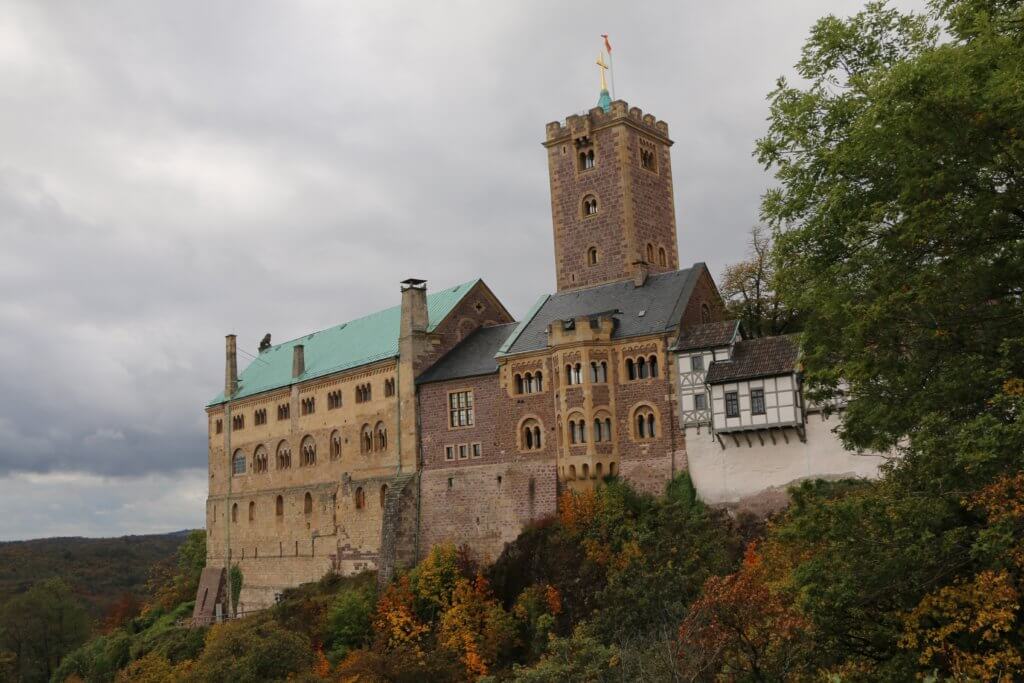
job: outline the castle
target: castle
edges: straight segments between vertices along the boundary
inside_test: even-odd
[[[195,613],[210,615],[223,594],[223,567],[238,564],[245,576],[237,610],[258,609],[272,603],[283,588],[315,580],[332,570],[347,574],[373,568],[383,576],[422,557],[438,542],[465,544],[482,560],[495,558],[527,523],[554,514],[560,492],[598,486],[608,474],[624,478],[641,490],[659,494],[675,475],[688,470],[702,498],[714,504],[762,506],[776,505],[788,483],[812,476],[875,476],[881,458],[845,452],[832,432],[831,410],[807,404],[801,391],[797,347],[791,338],[745,339],[738,322],[728,320],[714,280],[703,262],[679,268],[668,124],[602,92],[598,107],[545,127],[558,286],[516,321],[481,279],[427,294],[427,283],[413,278],[401,283],[400,305],[277,345],[262,344],[259,356],[239,375],[234,335],[227,336],[224,391],[207,405],[209,432],[208,558]]]

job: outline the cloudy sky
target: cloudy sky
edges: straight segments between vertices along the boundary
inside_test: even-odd
[[[765,130],[766,95],[779,75],[790,73],[811,23],[824,13],[851,14],[861,6],[856,0],[606,2],[323,2],[115,1],[70,3],[6,0],[0,3],[0,540],[60,535],[119,535],[200,526],[205,492],[204,405],[222,386],[223,334],[236,332],[243,351],[253,352],[265,331],[282,341],[398,302],[398,281],[417,275],[438,289],[481,275],[516,316],[554,283],[543,125],[596,104],[598,33],[612,33],[617,96],[670,123],[681,261],[706,261],[714,273],[743,255],[747,230],[756,220],[760,193],[772,182],[751,157],[754,140]]]

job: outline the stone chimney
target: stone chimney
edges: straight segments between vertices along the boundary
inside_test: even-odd
[[[226,350],[225,383],[224,394],[226,398],[230,398],[237,392],[238,382],[236,335],[230,334],[226,336]]]
[[[401,303],[401,318],[400,337],[405,337],[415,333],[426,332],[429,325],[426,295],[426,281],[413,278],[409,278],[401,283],[402,298]]]
[[[305,372],[304,355],[304,345],[300,344],[296,344],[293,348],[293,355],[292,378],[294,379],[299,377]]]
[[[644,286],[649,274],[649,266],[646,261],[637,261],[633,263],[633,278],[634,286],[638,288]]]
[[[423,370],[422,366],[431,347],[429,336],[427,332],[429,323],[427,304],[426,281],[410,277],[401,283],[401,317],[399,339],[399,355],[397,371],[397,382],[399,429],[399,459],[398,472],[415,472],[417,467],[417,427],[415,378]]]

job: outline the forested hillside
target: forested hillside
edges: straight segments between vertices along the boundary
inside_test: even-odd
[[[187,536],[187,530],[167,534],[130,536],[115,538],[52,538],[0,543],[0,606],[15,595],[26,591],[36,582],[55,577],[63,578],[70,586],[73,592],[83,600],[92,616],[99,617],[127,593],[141,600],[146,593],[146,583],[153,565],[174,555]]]

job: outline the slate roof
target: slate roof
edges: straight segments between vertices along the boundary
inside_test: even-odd
[[[322,376],[397,356],[401,306],[396,306],[271,347],[258,355],[239,375],[239,389],[234,398],[241,398]],[[478,279],[427,295],[428,331],[433,331],[468,293],[481,281]],[[293,346],[304,344],[305,372],[297,378],[291,378]],[[207,405],[216,405],[225,401],[224,393],[220,393]]]
[[[499,325],[479,328],[463,340],[432,366],[417,378],[416,383],[423,384],[461,378],[472,377],[497,373],[498,365],[495,357],[499,349],[516,327],[517,322]]]
[[[617,282],[584,289],[547,295],[540,298],[499,351],[500,355],[512,355],[547,348],[547,327],[552,322],[613,311],[619,312],[615,317],[618,322],[611,338],[618,339],[673,331],[680,319],[701,271],[706,267],[699,263],[687,269],[650,276],[642,287],[635,287],[632,281]]]
[[[685,328],[673,348],[678,351],[728,346],[739,333],[739,320],[728,320],[701,324]]]
[[[790,374],[795,372],[799,350],[796,337],[792,335],[785,335],[737,341],[733,349],[733,358],[728,361],[713,361],[708,369],[705,379],[706,384],[715,384],[759,377],[766,377]]]

